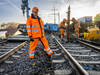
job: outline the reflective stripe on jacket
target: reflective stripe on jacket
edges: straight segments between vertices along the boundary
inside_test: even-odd
[[[37,18],[32,18],[30,15],[28,19],[27,18],[26,28],[28,35],[28,36],[32,36],[33,38],[37,38],[43,36],[44,36],[44,27],[43,29],[44,26],[42,21],[40,17],[40,24],[39,21]]]

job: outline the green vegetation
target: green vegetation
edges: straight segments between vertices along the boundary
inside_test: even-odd
[[[98,14],[94,17],[94,24],[98,26],[96,27],[100,27],[100,13]]]

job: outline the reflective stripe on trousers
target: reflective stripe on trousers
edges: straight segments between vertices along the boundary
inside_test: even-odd
[[[29,50],[29,56],[30,58],[34,58],[34,52],[36,51],[33,51]]]
[[[35,49],[37,45],[39,40],[43,45],[44,46],[44,49],[48,55],[52,55],[53,54],[53,51],[49,47],[47,40],[46,39],[45,36],[41,37],[39,39],[34,39],[34,41],[30,41],[30,48],[29,49],[30,51],[35,51]],[[34,53],[34,52],[33,52]],[[34,54],[33,54],[34,55]]]
[[[46,51],[48,55],[50,55],[54,52],[49,48],[44,50]]]

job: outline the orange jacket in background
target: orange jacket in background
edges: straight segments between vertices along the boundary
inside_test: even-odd
[[[61,22],[58,26],[59,30],[61,35],[63,35],[66,28],[65,23],[66,22]]]
[[[79,21],[75,21],[77,22],[74,24],[75,31],[79,31],[80,27],[80,25]]]

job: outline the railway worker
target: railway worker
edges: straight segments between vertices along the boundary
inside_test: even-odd
[[[39,40],[43,45],[44,47],[44,49],[49,56],[50,56],[54,53],[53,52],[50,48],[48,44],[48,40],[47,42],[44,31],[44,27],[42,19],[38,16],[38,11],[39,11],[37,7],[33,7],[31,16],[29,16],[28,20],[27,18],[26,28],[28,35],[30,39],[30,43],[29,54],[29,58],[34,58],[34,54],[36,46],[37,46]]]
[[[74,18],[72,18],[72,20],[74,27],[77,37],[78,39],[79,37],[80,24],[79,21]]]
[[[65,18],[63,20],[58,26],[60,32],[60,36],[61,40],[63,40],[63,36],[67,35],[66,34],[66,28],[65,23],[66,25],[67,21]]]

